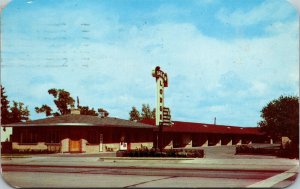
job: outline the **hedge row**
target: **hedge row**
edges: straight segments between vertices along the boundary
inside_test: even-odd
[[[291,158],[299,158],[299,148],[296,147],[296,148],[291,145],[287,145],[285,148],[279,147],[281,148],[256,148],[252,146],[248,145],[238,145],[240,146],[236,146],[236,154],[248,154],[267,155],[272,155],[280,157]]]
[[[14,149],[9,152],[5,152],[7,153],[18,154],[50,154],[57,153],[56,151],[42,150],[35,150],[31,149],[19,150]]]
[[[299,144],[289,143],[285,145],[285,148],[281,148],[277,154],[278,157],[295,158],[299,159],[299,145],[297,145]]]
[[[252,154],[269,155],[275,155],[277,154],[279,149],[275,148],[256,148],[252,146],[248,145],[240,145],[236,146],[236,154]]]
[[[116,155],[118,156],[116,157],[175,157],[194,158],[203,158],[204,156],[204,150],[202,149],[193,150],[191,149],[165,149],[161,151],[153,148],[150,149],[146,148],[143,148],[139,149],[123,151],[118,151]]]

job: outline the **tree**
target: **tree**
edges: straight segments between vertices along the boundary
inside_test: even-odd
[[[130,118],[128,119],[131,120],[136,120],[151,119],[155,119],[155,108],[151,111],[149,104],[142,104],[142,109],[141,113],[138,111],[136,107],[132,107],[132,109],[129,113]]]
[[[147,106],[146,104],[142,104],[142,110],[141,117],[144,119],[151,119],[152,117],[152,113],[150,109],[150,107],[147,103]]]
[[[10,109],[11,113],[10,120],[11,123],[15,123],[25,121],[27,121],[29,118],[30,112],[29,114],[28,106],[24,107],[24,103],[20,102],[17,102],[13,101],[13,105]]]
[[[13,101],[13,105],[11,108],[7,99],[7,97],[5,94],[4,88],[1,84],[1,124],[17,123],[18,122],[27,121],[29,118],[30,113],[28,109],[28,106],[24,107],[24,103],[20,102]]]
[[[70,93],[62,89],[53,89],[55,88],[48,90],[48,93],[52,95],[55,99],[54,102],[58,109],[60,113],[60,115],[63,115],[70,114],[72,106],[73,108],[75,100],[70,96]]]
[[[299,97],[293,96],[280,96],[279,98],[274,100],[270,102],[261,110],[261,114],[262,120],[258,124],[261,130],[267,133],[274,138],[277,139],[283,136],[287,136],[291,139],[293,143],[298,144],[299,142]]]
[[[38,113],[43,113],[44,112],[45,113],[47,117],[52,115],[52,108],[47,105],[43,104],[41,108],[35,107],[35,111]]]
[[[82,115],[87,115],[98,116],[98,114],[94,109],[94,108],[91,109],[87,106],[79,106],[81,116]]]
[[[65,89],[57,89],[53,88],[48,90],[48,93],[54,97],[54,102],[58,110],[57,112],[52,113],[52,110],[50,106],[44,104],[39,108],[40,107],[35,107],[35,111],[38,113],[45,113],[47,117],[50,116],[56,116],[70,114],[72,106],[73,108],[75,100],[71,97],[69,92],[64,90]]]
[[[157,118],[156,117],[156,108],[153,108],[152,112],[151,113],[152,120],[153,119]]]
[[[140,114],[138,110],[137,111],[136,107],[133,106],[132,109],[129,114],[130,116],[129,120],[134,121],[135,120],[139,121],[140,119]]]
[[[40,107],[35,107],[35,111],[38,113],[45,113],[46,116],[55,116],[66,115],[71,113],[71,108],[74,108],[75,101],[68,91],[66,91],[63,89],[57,89],[53,88],[48,90],[48,93],[54,97],[54,102],[56,106],[58,111],[57,111],[53,113],[53,111],[51,107],[45,104]],[[88,115],[97,116],[99,115],[94,108],[89,109],[89,106],[80,106],[79,103],[79,99],[77,96],[77,107],[80,111],[81,116],[82,115]],[[103,112],[104,117],[106,117],[110,114],[107,111],[102,108],[98,108],[98,113]]]
[[[9,119],[10,115],[9,110],[9,101],[7,100],[7,96],[5,94],[4,88],[1,84],[1,124],[6,124],[10,123]]]

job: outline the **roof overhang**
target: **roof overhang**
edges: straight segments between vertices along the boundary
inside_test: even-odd
[[[30,123],[32,124],[20,123],[16,123],[18,124],[13,124],[1,125],[1,127],[53,127],[58,126],[56,127],[66,126],[70,126],[75,127],[73,126],[80,127],[104,127],[108,128],[111,127],[126,128],[130,128],[149,129],[153,129],[153,126],[141,126],[123,125],[105,124],[99,124],[81,123],[56,123],[40,124],[36,124]]]

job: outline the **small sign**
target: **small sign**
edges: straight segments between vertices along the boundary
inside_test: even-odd
[[[121,142],[120,145],[120,150],[127,150],[127,143],[123,142]]]

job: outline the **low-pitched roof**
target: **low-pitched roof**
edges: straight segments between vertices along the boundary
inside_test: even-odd
[[[110,117],[101,118],[97,116],[71,114],[70,114],[68,115],[59,116],[47,118],[12,124],[2,125],[4,127],[10,127],[33,126],[104,126],[121,127],[144,128],[152,129],[155,128],[155,119],[146,119],[139,122]],[[226,134],[244,134],[259,135],[263,135],[259,128],[247,127],[242,127],[222,125],[218,125],[202,123],[187,122],[177,121],[171,121],[173,122],[172,126],[164,127],[164,132],[170,132],[193,133],[203,133]]]
[[[172,121],[173,124],[171,126],[167,126],[163,128],[164,133],[165,132],[175,132],[196,133],[204,133],[225,134],[237,134],[241,135],[242,134],[259,135],[263,135],[259,128],[253,127],[242,127],[234,126],[222,125],[218,125],[202,123],[187,122],[177,121]],[[155,120],[151,119],[146,119],[148,120],[142,120],[141,122],[146,124],[155,125]]]
[[[107,117],[103,118],[97,116],[83,115],[73,114],[69,114],[67,115],[59,116],[41,119],[11,124],[3,125],[5,127],[9,127],[30,126],[103,126],[124,127],[145,128],[153,128],[153,126],[148,124],[133,121],[116,118],[111,117]]]

